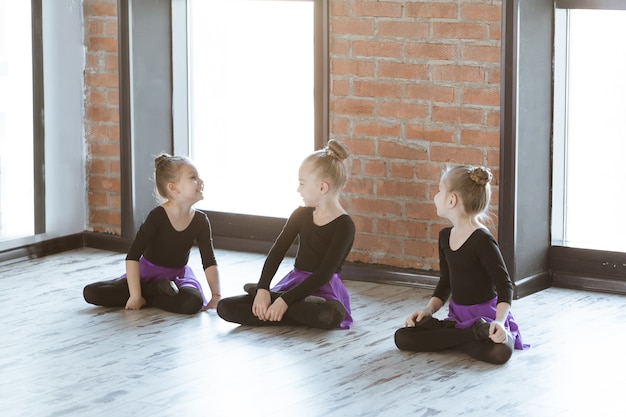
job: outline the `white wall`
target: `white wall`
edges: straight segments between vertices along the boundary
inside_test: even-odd
[[[86,183],[84,124],[84,45],[82,0],[43,0],[43,34],[45,133],[46,239],[84,231],[86,224]]]

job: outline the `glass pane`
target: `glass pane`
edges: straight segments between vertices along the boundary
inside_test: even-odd
[[[33,112],[31,19],[30,1],[0,0],[0,241],[34,234]]]
[[[626,50],[623,43],[626,38],[626,12],[610,10],[570,10],[567,107],[566,170],[565,204],[566,210],[564,239],[567,246],[614,251],[626,251],[626,224],[623,219],[626,202],[626,171],[623,166],[626,154]]]
[[[205,199],[197,207],[214,211],[281,217],[286,217],[302,202],[297,192],[299,164],[314,147],[314,29],[313,2],[297,1],[283,1],[189,0],[190,86],[190,117],[191,155],[205,181]]]

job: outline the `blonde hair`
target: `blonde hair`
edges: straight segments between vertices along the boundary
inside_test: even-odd
[[[463,166],[450,167],[443,173],[442,180],[446,186],[447,192],[454,192],[458,194],[461,200],[466,213],[470,215],[475,215],[484,218],[488,218],[488,212],[491,195],[491,188],[490,183],[493,177],[491,171],[485,167]]]
[[[155,167],[154,178],[157,195],[165,200],[170,198],[167,185],[170,183],[175,182],[178,178],[180,168],[184,165],[194,165],[189,158],[182,156],[172,156],[166,153],[162,153],[156,157],[154,161]]]
[[[303,163],[310,163],[313,171],[321,178],[330,182],[335,187],[340,190],[345,186],[348,178],[348,168],[344,162],[350,155],[346,147],[334,139],[331,139],[323,149],[314,152],[305,159]]]

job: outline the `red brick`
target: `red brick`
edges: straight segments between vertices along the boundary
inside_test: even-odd
[[[440,162],[447,162],[459,164],[461,163],[474,165],[478,164],[482,164],[483,158],[483,152],[479,149],[454,146],[438,146],[432,145],[430,152],[431,161]]]
[[[406,98],[413,99],[423,100],[431,102],[438,102],[449,103],[455,101],[455,88],[453,87],[419,83],[421,84],[409,84],[406,88]]]
[[[414,181],[402,181],[395,179],[380,179],[376,181],[377,195],[387,197],[398,197],[419,198],[425,194],[425,189],[424,184]]]
[[[390,165],[390,174],[392,178],[410,179],[414,178],[415,174],[415,164],[411,163],[392,162]]]
[[[408,17],[429,18],[427,19],[436,18],[441,18],[454,19],[458,17],[458,8],[456,3],[436,3],[428,1],[430,2],[406,2],[407,15]]]
[[[422,239],[427,237],[427,226],[422,222],[404,219],[390,219],[384,218],[382,219],[378,219],[376,225],[376,232],[380,234],[398,236],[418,238]]]
[[[391,215],[400,216],[402,212],[402,205],[397,201],[389,199],[382,199],[370,197],[367,198],[363,197],[352,197],[352,204],[353,210],[357,213],[363,213]]]
[[[378,65],[378,76],[381,78],[389,78],[408,79],[413,81],[422,80],[428,80],[430,72],[428,65],[422,64],[412,64],[401,62],[395,62],[381,61]]]
[[[109,37],[90,37],[88,42],[90,50],[93,51],[118,52],[118,42],[117,38]]]
[[[89,107],[88,110],[88,116],[91,121],[99,122],[106,122],[119,123],[119,114],[118,110],[113,108],[97,107]]]
[[[402,15],[403,2],[393,1],[369,1],[357,0],[353,2],[353,13],[358,16],[388,17],[401,17]]]
[[[499,131],[495,131],[473,130],[465,129],[461,131],[461,144],[466,145],[473,146],[498,147],[500,143],[500,136]]]
[[[481,63],[495,63],[500,62],[501,56],[501,49],[499,44],[494,46],[472,45],[466,45],[462,47],[461,56],[464,61],[467,61]]]
[[[480,109],[464,108],[453,106],[446,107],[440,106],[434,106],[432,110],[432,120],[436,122],[441,122],[453,124],[473,124],[478,125],[484,122],[484,112]]]
[[[85,1],[84,7],[87,15],[92,16],[117,16],[117,2],[113,1],[112,2],[98,1]]]
[[[475,66],[451,64],[444,65],[432,65],[432,75],[434,81],[452,81],[457,82],[480,83],[484,83],[486,78],[485,70],[484,67],[476,65]]]
[[[403,87],[401,83],[395,82],[364,81],[363,81],[354,81],[354,95],[358,97],[395,98],[402,98],[403,92]]]
[[[339,99],[334,99],[331,103],[331,107],[332,111],[338,114],[366,115],[372,114],[374,110],[374,101],[370,100],[343,98]]]
[[[349,75],[359,77],[373,77],[375,73],[375,63],[371,61],[352,59],[333,59],[331,62],[331,71],[333,75]]]
[[[378,159],[374,160],[364,161],[364,167],[363,165],[364,174],[375,177],[381,177],[385,175],[387,170],[387,166],[386,162]]]
[[[468,88],[470,87],[464,89],[462,96],[462,100],[463,104],[469,104],[487,106],[500,106],[500,91],[495,88]]]
[[[331,29],[333,34],[345,34],[361,36],[370,36],[374,34],[375,24],[374,19],[370,18],[360,18],[338,17],[331,19]]]
[[[378,115],[384,117],[404,119],[408,119],[423,118],[427,116],[428,112],[428,107],[424,104],[418,104],[403,102],[382,102],[378,104]]]
[[[437,42],[432,43],[418,42],[411,42],[406,45],[407,52],[406,53],[408,57],[426,61],[427,62],[433,60],[453,60],[457,54],[457,45],[453,44]]]
[[[355,57],[361,56],[370,57],[401,57],[403,47],[401,43],[388,41],[387,42],[379,41],[366,41],[356,40],[352,42],[352,52]]]
[[[408,143],[403,143],[388,141],[380,141],[378,145],[378,152],[381,158],[386,158],[408,159],[416,161],[419,160],[426,160],[428,156],[428,152],[424,147]]]
[[[466,3],[461,5],[461,18],[464,20],[473,20],[497,22],[501,22],[501,14],[502,12],[501,5],[497,4]]]
[[[370,119],[365,121],[356,121],[354,125],[354,135],[361,135],[383,137],[398,137],[400,134],[400,123],[389,122],[382,120],[371,121]]]
[[[435,38],[440,39],[465,40],[469,39],[474,40],[482,40],[487,39],[487,29],[486,25],[478,23],[452,22],[435,22],[433,25],[433,34]]]
[[[424,221],[431,220],[437,220],[436,208],[433,202],[425,200],[421,203],[407,203],[406,208],[406,217],[412,219],[419,219]]]
[[[378,35],[384,37],[416,38],[423,38],[429,36],[430,24],[426,22],[402,21],[394,20],[390,20],[386,21],[380,21],[378,24]]]
[[[428,127],[423,124],[407,124],[405,127],[405,135],[406,139],[412,139],[423,140],[431,142],[435,142],[452,143],[455,138],[455,131],[447,130],[444,128]],[[450,126],[448,129],[453,129]]]

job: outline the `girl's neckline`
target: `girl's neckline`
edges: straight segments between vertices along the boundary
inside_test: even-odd
[[[315,208],[311,208],[311,212],[312,222],[315,226],[319,227],[323,227],[333,223],[343,216],[348,216],[348,214],[344,212],[339,214],[339,215],[328,221],[322,224],[319,224],[315,222],[315,218],[314,214]]]
[[[478,227],[472,231],[462,243],[455,249],[454,249],[450,243],[450,241],[452,233],[452,227],[449,228],[448,245],[449,249],[453,252],[456,252],[463,248],[466,244],[479,230],[485,231],[488,230],[484,227]]]
[[[162,205],[158,206],[164,211],[166,217],[169,224],[172,229],[173,230],[178,233],[182,233],[189,229],[192,223],[195,216],[195,210],[193,210],[191,217],[189,221],[185,226],[184,228],[180,229],[176,228],[173,223],[167,210]]]

